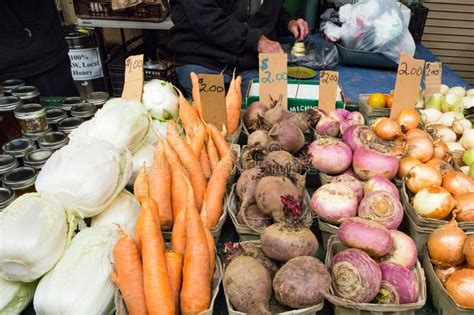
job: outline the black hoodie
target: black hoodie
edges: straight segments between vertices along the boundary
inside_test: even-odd
[[[264,0],[259,10],[252,15],[249,14],[249,0],[170,0],[171,10],[171,15],[174,26],[171,30],[171,38],[167,47],[173,52],[174,60],[182,64],[196,64],[217,70],[221,70],[226,67],[232,68],[236,66],[241,70],[258,68],[258,61],[257,44],[260,36],[264,35],[274,40],[279,36],[288,35],[287,27],[291,17],[283,5],[283,0]]]

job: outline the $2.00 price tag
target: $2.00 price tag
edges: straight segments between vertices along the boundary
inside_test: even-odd
[[[222,126],[226,126],[226,113],[225,94],[224,77],[220,74],[216,75],[206,74],[198,74],[199,80],[199,90],[202,109],[202,115],[205,122],[214,124],[217,128],[222,129]]]
[[[261,53],[259,56],[259,91],[260,101],[268,106],[275,101],[281,100],[283,108],[288,109],[287,88],[287,54],[275,54]]]
[[[125,61],[125,75],[124,86],[122,94],[122,99],[136,101],[141,102],[143,88],[144,76],[143,64],[144,56],[142,53],[141,55],[137,55],[129,56]]]
[[[322,70],[320,73],[320,81],[319,94],[318,109],[321,109],[328,113],[335,110],[336,106],[337,93],[338,87],[338,81],[339,75],[337,71],[328,71]]]
[[[442,79],[442,62],[427,62],[425,69],[425,101],[428,101],[431,96],[436,93],[439,93],[441,85]]]

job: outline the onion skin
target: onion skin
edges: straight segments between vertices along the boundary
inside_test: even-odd
[[[367,195],[372,192],[379,191],[384,191],[391,194],[392,196],[398,200],[400,200],[400,197],[399,192],[397,188],[391,181],[386,178],[382,176],[375,176],[373,177],[367,181],[364,187],[364,194]]]
[[[361,218],[354,217],[356,218],[348,218],[343,221],[338,230],[338,236],[343,244],[349,247],[363,250],[373,257],[381,257],[389,253],[392,246],[392,239],[389,230],[379,223]]]
[[[354,152],[353,159],[353,167],[356,174],[363,180],[368,180],[372,177],[377,176],[382,176],[391,179],[396,175],[398,169],[399,163],[397,158],[389,154],[379,152],[369,148],[365,147],[366,148],[359,148]]]
[[[459,222],[474,222],[474,193],[468,193],[464,194],[458,195],[454,198],[456,203],[456,207],[458,210],[456,213],[456,220]]]
[[[474,270],[465,268],[455,272],[449,277],[445,284],[445,288],[451,297],[455,302],[461,306],[469,308],[474,308]]]
[[[464,245],[466,240],[466,236],[463,230],[458,227],[457,223],[453,218],[449,223],[442,226],[433,231],[433,232],[429,237],[427,245],[428,250],[432,263],[442,268],[447,268],[461,264],[466,260],[463,251]]]
[[[431,160],[425,163],[425,165],[433,167],[437,169],[441,174],[443,176],[447,173],[454,170],[452,166],[447,162],[438,158],[432,158]]]
[[[446,282],[450,275],[456,271],[463,269],[466,266],[455,266],[446,269],[438,267],[435,267],[434,270],[437,277],[441,282],[443,285],[444,286]]]
[[[412,129],[408,131],[405,135],[405,139],[408,140],[415,137],[421,136],[428,137],[428,136],[425,131],[424,131],[420,129],[416,128],[417,129]]]
[[[428,166],[424,164],[419,164],[410,169],[409,173],[406,176],[406,185],[409,190],[414,193],[418,192],[422,189],[432,186],[440,186],[443,180],[440,172],[436,169],[432,167]]]
[[[417,280],[413,274],[411,273],[409,269],[398,264],[386,262],[379,265],[382,275],[382,280],[388,282],[394,286],[397,290],[399,296],[400,304],[406,304],[416,302],[418,298],[418,284]]]
[[[434,147],[433,158],[441,159],[442,160],[447,161],[451,158],[450,157],[449,149],[445,142],[439,140],[434,143]]]
[[[399,200],[394,198],[390,193],[382,191],[376,191],[370,193],[363,198],[358,207],[358,215],[359,217],[380,223],[388,229],[397,229],[401,223],[403,218],[403,207]]]
[[[314,212],[324,221],[334,224],[339,224],[346,218],[356,216],[358,203],[357,198],[352,189],[340,183],[330,183],[319,188],[313,195],[311,199],[311,205]]]
[[[442,186],[455,196],[471,192],[474,192],[474,182],[469,176],[462,173],[458,171],[449,172],[444,176]]]
[[[415,158],[424,163],[428,161],[432,158],[434,151],[434,147],[432,142],[430,138],[424,137],[414,137],[407,141],[407,154]]]
[[[423,189],[417,192],[413,200],[413,206],[417,214],[423,217],[435,219],[443,219],[449,216],[451,212],[455,207],[455,203],[454,199],[450,193],[445,189],[441,187],[437,186],[431,186]]]
[[[402,110],[398,116],[397,121],[398,125],[399,125],[402,132],[405,132],[409,130],[417,128],[420,122],[421,118],[420,114],[415,109],[409,108],[407,108]]]
[[[346,174],[342,174],[338,176],[337,176],[332,179],[331,183],[339,183],[343,184],[352,189],[356,196],[358,201],[362,200],[362,199],[364,195],[364,190],[360,181],[355,178],[354,176]]]
[[[381,272],[378,265],[368,254],[361,250],[352,248],[340,252],[333,257],[330,268],[330,272],[332,276],[332,285],[337,296],[350,300],[357,303],[367,303],[373,300],[378,293],[381,285]]]
[[[396,230],[390,230],[390,234],[392,239],[392,247],[390,253],[383,257],[378,261],[383,262],[387,262],[396,263],[407,268],[411,270],[415,266],[417,259],[417,252],[416,245],[412,238],[400,231]]]
[[[348,127],[346,131],[344,132],[342,137],[342,141],[349,146],[352,151],[355,151],[357,148],[364,147],[369,143],[376,139],[375,135],[369,127],[362,125],[355,125]]]
[[[466,261],[468,265],[470,268],[474,268],[474,235],[472,234],[471,234],[466,237],[466,239],[463,249],[463,254],[465,255]]]
[[[308,148],[308,152],[310,156],[313,167],[319,171],[331,175],[337,175],[343,173],[350,166],[352,158],[352,152],[350,148],[340,140],[333,138],[322,138],[312,142]]]
[[[399,167],[397,174],[397,178],[402,179],[413,167],[417,165],[422,164],[422,162],[415,158],[410,156],[406,156],[408,157],[404,157],[400,160]]]
[[[373,123],[371,127],[374,132],[380,139],[390,141],[390,140],[394,140],[396,138],[400,135],[400,130],[398,124],[394,121],[387,117],[382,117],[380,118],[379,118]]]

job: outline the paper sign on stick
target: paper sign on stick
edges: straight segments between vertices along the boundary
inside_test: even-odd
[[[271,104],[275,101],[281,100],[283,108],[288,109],[287,90],[287,54],[275,54],[261,53],[259,56],[259,89],[260,101],[261,101],[269,106]]]
[[[440,93],[440,88],[442,80],[442,66],[441,62],[427,62],[425,69],[425,101],[427,102],[432,95],[436,93]]]
[[[336,109],[336,103],[338,87],[338,81],[339,75],[337,71],[328,71],[322,70],[320,73],[319,99],[318,104],[318,109],[323,109],[327,114]]]
[[[416,60],[406,53],[402,53],[400,57],[400,61],[397,72],[394,94],[394,98],[390,116],[391,119],[396,119],[401,111],[406,108],[414,108],[417,102],[419,97],[421,77],[422,77],[425,60]]]
[[[205,122],[214,124],[218,128],[221,130],[226,124],[226,114],[225,93],[224,80],[223,75],[198,74],[199,80],[199,88],[202,111],[202,115]]]
[[[144,76],[143,64],[144,56],[142,53],[141,55],[137,55],[129,56],[125,61],[125,75],[124,86],[122,94],[122,98],[126,100],[131,100],[141,102],[143,88]]]

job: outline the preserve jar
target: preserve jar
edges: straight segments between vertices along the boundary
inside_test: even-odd
[[[12,155],[13,156],[20,160],[21,159],[28,153],[32,151],[36,148],[35,144],[31,140],[23,138],[19,138],[11,141],[3,145],[3,152],[6,154]]]
[[[6,96],[11,95],[11,91],[16,88],[25,85],[25,81],[18,79],[10,79],[2,82],[0,84],[3,88],[3,91]]]
[[[32,141],[36,141],[44,134],[52,131],[52,129],[49,125],[45,130],[38,132],[36,132],[30,133],[22,131],[23,137]]]
[[[40,148],[44,149],[57,150],[64,146],[68,143],[69,139],[66,133],[65,133],[61,131],[51,131],[53,132],[48,132],[41,136],[38,140],[38,144]]]
[[[14,191],[9,188],[4,187],[0,187],[0,212],[1,212],[16,199],[16,197]]]
[[[52,108],[46,110],[46,117],[49,125],[55,130],[57,130],[57,123],[63,119],[67,118],[67,114],[65,110],[58,108]]]
[[[21,100],[17,97],[11,96],[4,96],[0,98],[0,146],[3,146],[7,142],[21,137],[21,127],[14,114],[14,111],[17,106],[21,104]]]
[[[14,88],[11,92],[12,95],[15,96],[19,97],[22,101],[23,104],[38,103],[40,103],[40,93],[38,89],[36,88],[37,87],[24,85],[19,87]]]
[[[29,133],[34,133],[43,131],[47,129],[48,125],[45,108],[41,104],[33,103],[24,104],[17,106],[14,112],[15,116],[18,120],[20,124],[23,131]]]
[[[95,92],[91,92],[87,97],[87,102],[88,102],[96,106],[97,109],[101,109],[104,104],[106,103],[110,96],[109,95],[107,92],[99,91]]]
[[[8,154],[4,154],[0,155],[0,176],[2,176],[12,170],[18,167],[19,163],[17,159],[13,156]]]
[[[97,110],[96,106],[90,103],[84,103],[82,104],[76,105],[71,108],[71,116],[81,118],[85,120],[88,120],[92,118]]]
[[[66,110],[64,111],[70,112],[70,111],[73,106],[85,103],[85,101],[80,97],[74,96],[72,97],[67,97],[62,100],[61,101],[61,109]]]
[[[70,117],[62,120],[58,123],[58,131],[61,131],[67,134],[69,134],[80,125],[85,121],[81,118],[75,117]]]
[[[18,197],[26,193],[36,192],[35,187],[35,183],[38,173],[36,169],[32,167],[24,166],[23,167],[19,167],[15,169],[4,175],[3,179],[3,183],[5,187],[12,189],[17,197]]]
[[[39,172],[46,162],[51,156],[53,153],[53,151],[49,149],[42,149],[42,148],[33,151],[27,154],[23,159],[24,165],[27,166],[32,167],[38,170]]]

